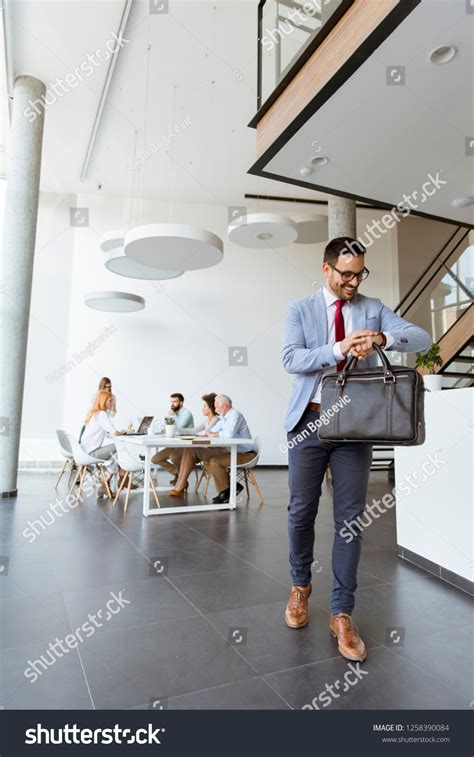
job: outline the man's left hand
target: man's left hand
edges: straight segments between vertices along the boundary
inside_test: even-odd
[[[369,355],[374,352],[374,343],[381,347],[385,342],[384,334],[380,333],[375,336],[365,337],[361,337],[356,344],[353,345],[351,349],[351,354],[355,356],[360,360],[364,359]]]

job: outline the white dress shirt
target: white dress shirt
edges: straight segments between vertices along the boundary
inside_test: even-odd
[[[251,434],[244,416],[232,406],[225,415],[220,416],[219,420],[213,428],[213,432],[217,433],[221,438],[235,438],[252,439]],[[242,444],[238,446],[237,453],[241,452],[254,451],[256,445],[251,444]]]
[[[335,342],[335,317],[336,309],[335,302],[340,298],[334,294],[325,287],[322,289],[325,300],[328,332],[328,339],[327,343],[333,345],[333,355],[338,363],[345,358],[340,349],[340,342]],[[352,305],[350,301],[346,301],[345,305],[342,308],[342,312],[344,321],[345,335],[347,336],[352,330]],[[311,401],[319,404],[321,400],[321,395],[322,379],[319,383],[314,396]],[[390,347],[395,340],[389,332],[383,332],[387,340],[385,347]],[[332,373],[336,370],[336,366],[331,366],[323,370],[323,375],[326,373]],[[350,357],[351,353],[347,356]]]
[[[91,453],[101,447],[107,434],[115,435],[116,429],[106,411],[100,411],[92,416],[86,426],[81,439],[81,446],[86,453]]]

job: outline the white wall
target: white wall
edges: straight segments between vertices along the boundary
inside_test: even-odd
[[[426,440],[420,447],[395,447],[395,476],[397,492],[404,492],[397,499],[396,517],[397,521],[397,544],[470,581],[473,579],[473,520],[472,501],[473,497],[472,464],[473,453],[472,430],[473,390],[469,388],[428,393],[425,398]]]
[[[263,436],[263,464],[287,464],[278,446],[285,441],[283,421],[290,392],[291,377],[281,368],[280,351],[282,324],[288,300],[311,294],[322,283],[321,266],[323,245],[293,245],[281,250],[259,252],[238,247],[227,241],[227,207],[214,205],[174,205],[172,220],[200,225],[220,235],[225,244],[224,261],[211,269],[186,273],[183,277],[157,285],[116,276],[105,270],[99,244],[101,233],[123,226],[129,219],[129,203],[119,199],[84,196],[75,199],[76,206],[89,208],[90,227],[74,229],[74,259],[69,295],[64,290],[58,299],[53,290],[66,283],[67,275],[61,267],[54,273],[62,247],[59,239],[48,254],[51,276],[57,276],[54,288],[47,280],[47,270],[35,269],[35,312],[40,314],[57,336],[36,325],[36,344],[30,351],[27,393],[34,388],[37,403],[25,405],[25,415],[32,413],[32,420],[24,425],[24,446],[44,460],[44,449],[55,449],[54,429],[61,426],[72,432],[78,432],[100,376],[110,375],[118,401],[117,426],[123,427],[145,413],[163,417],[168,408],[170,391],[182,391],[197,421],[200,417],[201,394],[211,391],[228,393],[246,416],[253,434]],[[395,233],[388,233],[371,247],[366,260],[372,276],[360,288],[365,294],[381,297],[390,307],[396,304],[399,296]],[[111,289],[140,293],[147,300],[144,312],[121,314],[97,312],[83,305],[86,290]],[[228,349],[231,345],[248,348],[248,367],[228,366]],[[145,205],[142,221],[168,220],[168,207],[155,203]],[[76,355],[101,334],[106,338],[93,355],[80,360]],[[30,439],[41,427],[50,443]],[[69,367],[62,376],[51,382],[51,374],[68,363]],[[359,220],[361,227],[372,218],[374,211],[364,211]],[[67,328],[67,350],[59,346],[58,337]],[[289,213],[294,209],[287,204],[274,208]],[[46,219],[40,214],[40,227]],[[64,389],[64,414],[61,418]],[[115,331],[105,337],[111,326]]]

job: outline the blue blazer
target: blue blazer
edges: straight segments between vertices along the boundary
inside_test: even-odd
[[[285,320],[282,353],[283,365],[286,371],[294,376],[291,397],[284,427],[288,432],[293,430],[301,418],[321,379],[325,367],[336,366],[332,345],[327,344],[328,333],[327,324],[326,303],[321,289],[311,296],[290,302]],[[403,319],[382,303],[380,299],[368,297],[357,293],[352,301],[352,330],[365,329],[390,332],[395,340],[390,349],[399,352],[423,352],[428,349],[432,342],[431,336],[423,329]],[[364,368],[378,365],[378,356],[375,351],[364,360],[359,362],[357,367]]]

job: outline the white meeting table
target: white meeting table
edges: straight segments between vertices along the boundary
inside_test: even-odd
[[[193,437],[192,441],[188,439],[182,439],[178,437],[167,437],[163,435],[145,435],[135,436],[121,436],[121,440],[127,444],[133,444],[143,447],[145,456],[144,471],[143,504],[143,517],[154,515],[164,515],[170,513],[179,513],[231,509],[236,509],[237,459],[237,449],[239,445],[255,443],[253,439],[210,437]],[[226,447],[230,449],[230,495],[228,503],[220,504],[201,504],[154,508],[150,508],[150,491],[151,459],[155,450],[166,448],[197,448]],[[173,487],[157,487],[157,491],[170,491]],[[183,498],[190,496],[184,493]]]

